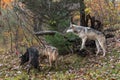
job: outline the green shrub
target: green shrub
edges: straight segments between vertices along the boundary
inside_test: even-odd
[[[57,47],[59,51],[60,54],[64,54],[70,52],[69,48],[68,47],[72,46],[72,43],[69,41],[75,40],[77,37],[73,34],[69,33],[71,34],[68,34],[64,35],[68,38],[64,38],[64,36],[58,33],[53,36],[45,36],[46,41],[53,46]]]

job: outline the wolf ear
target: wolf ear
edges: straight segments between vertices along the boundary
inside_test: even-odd
[[[70,22],[70,27],[73,28],[74,28],[73,24],[74,23]]]
[[[69,24],[71,28],[72,23],[70,19],[70,23]]]
[[[73,21],[72,19],[74,18],[70,17],[70,25],[72,25]]]

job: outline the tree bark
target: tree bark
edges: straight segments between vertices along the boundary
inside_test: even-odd
[[[87,26],[86,24],[85,15],[86,17],[85,13],[85,9],[86,7],[84,3],[84,0],[80,0],[80,25],[83,26]]]

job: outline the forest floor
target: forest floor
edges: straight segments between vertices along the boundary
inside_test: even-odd
[[[63,59],[58,61],[58,68],[56,69],[48,70],[49,66],[46,64],[48,63],[42,64],[42,68],[40,72],[35,71],[37,70],[32,69],[30,74],[29,76],[26,72],[26,69],[19,67],[19,61],[20,61],[18,56],[14,53],[4,53],[4,52],[1,48],[0,53],[0,80],[120,80],[120,49],[117,47],[120,45],[116,45],[115,41],[113,41],[109,39],[107,43],[108,43],[108,51],[105,57],[102,57],[102,54],[100,54],[97,56],[94,55],[96,54],[91,54],[84,57],[80,56],[76,54],[70,54],[63,56]]]

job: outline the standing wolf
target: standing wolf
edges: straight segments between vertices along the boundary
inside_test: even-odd
[[[51,68],[54,61],[55,64],[56,69],[57,67],[58,55],[59,55],[58,50],[57,48],[49,45],[45,45],[45,48],[40,50],[40,51],[42,55],[47,57],[49,61],[50,66]]]
[[[81,50],[85,47],[85,43],[87,39],[95,40],[96,45],[97,49],[97,51],[96,54],[97,52],[96,57],[100,51],[100,47],[99,47],[100,45],[103,51],[103,56],[105,56],[106,50],[106,40],[104,35],[100,32],[89,27],[86,27],[75,25],[71,23],[70,22],[70,27],[68,28],[66,32],[69,33],[67,32],[71,32],[78,36],[82,39],[82,44],[80,50]]]

